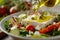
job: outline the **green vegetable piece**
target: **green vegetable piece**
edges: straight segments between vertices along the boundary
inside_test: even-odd
[[[55,36],[60,35],[60,30],[58,31],[53,32],[53,36]]]
[[[40,34],[41,35],[33,35],[32,38],[44,38],[48,37],[48,36]]]
[[[26,34],[29,34],[27,30],[20,30],[20,35],[22,36],[26,36]]]
[[[6,20],[10,23],[13,23],[13,19],[11,18],[8,20]]]
[[[4,26],[6,29],[7,30],[8,30],[9,22],[7,20],[4,24]]]
[[[41,38],[41,36],[39,35],[33,35],[32,38]]]
[[[20,36],[19,35],[19,29],[13,29],[15,30],[11,30],[10,33],[16,35]]]

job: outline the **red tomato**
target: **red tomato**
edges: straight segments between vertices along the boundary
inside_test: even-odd
[[[2,16],[7,13],[7,9],[8,9],[6,6],[2,6],[0,9],[0,16]]]
[[[36,28],[32,25],[28,25],[27,27],[26,25],[26,30],[30,31],[34,31],[35,29]]]
[[[48,27],[38,31],[41,33],[46,33],[51,31],[57,26],[55,25],[52,25],[48,26]]]

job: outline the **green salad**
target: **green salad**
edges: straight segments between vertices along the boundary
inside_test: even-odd
[[[5,27],[7,32],[18,36],[32,38],[44,38],[53,36],[57,36],[60,35],[60,14],[48,12],[49,11],[44,11],[46,12],[42,12],[30,13],[21,14],[17,16],[14,16],[6,21],[4,24],[4,28]]]

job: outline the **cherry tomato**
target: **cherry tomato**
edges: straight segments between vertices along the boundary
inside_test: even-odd
[[[36,28],[32,25],[28,25],[27,27],[26,25],[26,30],[30,31],[34,31],[35,29]]]

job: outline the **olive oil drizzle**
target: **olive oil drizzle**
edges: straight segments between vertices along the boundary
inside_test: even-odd
[[[37,12],[39,9],[40,8],[44,6],[46,2],[50,1],[48,0],[44,1],[42,1],[37,4],[37,8],[34,9],[34,12]]]
[[[44,6],[51,7],[53,7],[60,3],[60,0],[41,0],[41,2],[38,2],[37,7],[38,8],[34,8],[34,12],[37,12],[39,9],[40,8]]]

